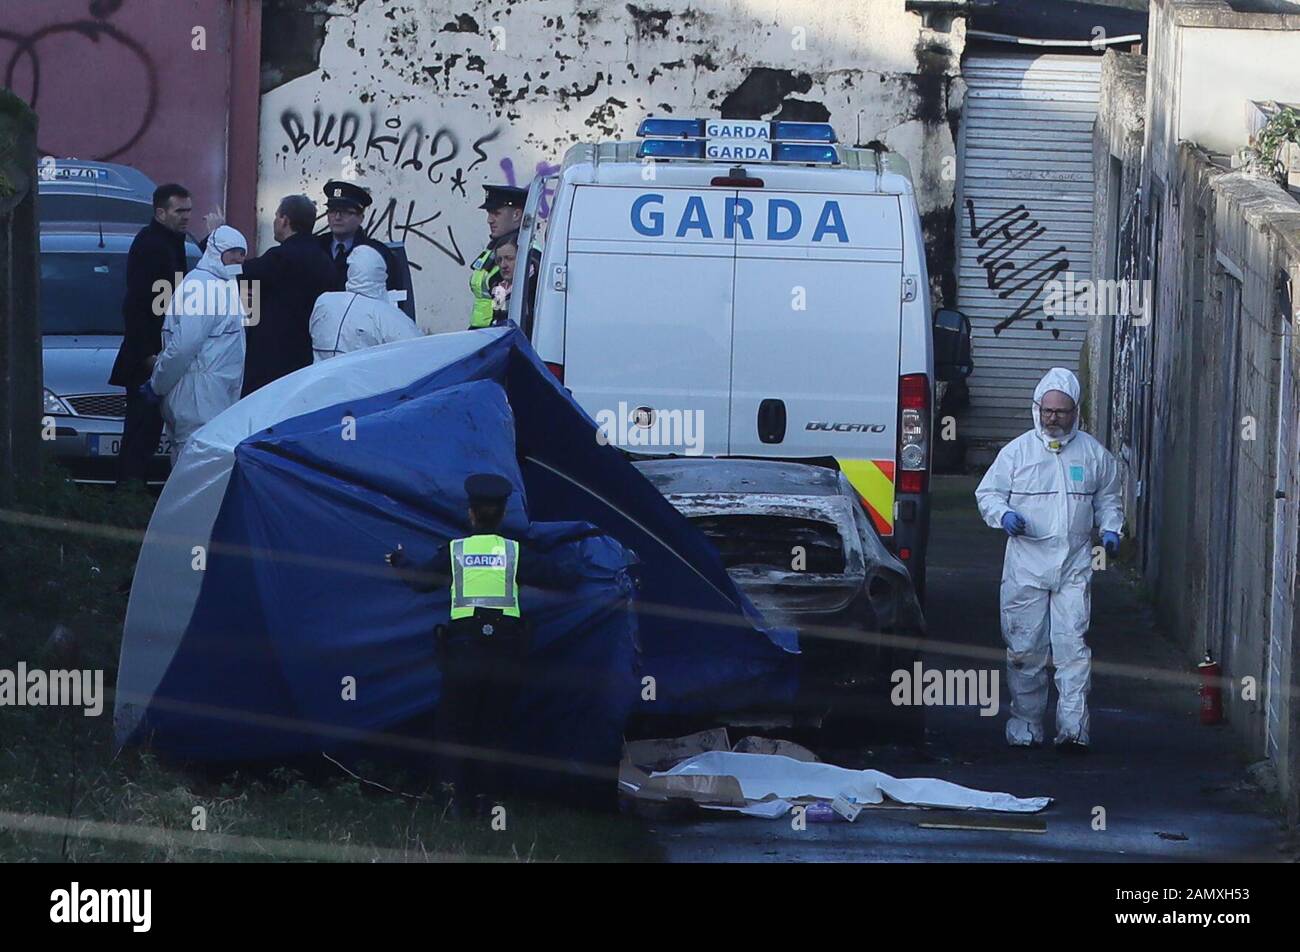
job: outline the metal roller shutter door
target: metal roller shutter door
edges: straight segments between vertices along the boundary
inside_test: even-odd
[[[971,318],[976,369],[969,382],[972,406],[961,423],[974,460],[989,459],[993,451],[1030,426],[1029,400],[1038,378],[1053,365],[1076,370],[1089,318],[1083,315],[1045,315],[1042,308],[1049,280],[1090,280],[1093,216],[1092,130],[1098,103],[1100,57],[1077,55],[971,54],[962,64],[968,88],[960,136],[958,306]]]

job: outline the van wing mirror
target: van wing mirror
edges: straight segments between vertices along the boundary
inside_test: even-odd
[[[935,315],[933,324],[935,376],[938,381],[953,382],[962,380],[969,376],[974,368],[971,353],[971,326],[968,317],[961,312],[950,309],[940,309]]]
[[[398,290],[404,293],[404,298],[396,305],[414,321],[418,323],[416,312],[411,272],[404,242],[385,242],[392,260],[396,265],[398,276]]]
[[[518,237],[518,249],[516,263],[516,274],[512,287],[522,289],[522,293],[511,292],[508,310],[509,317],[531,341],[533,320],[539,281],[541,253],[533,248],[544,242],[545,226],[542,215],[548,188],[553,188],[559,178],[555,176],[537,176],[532,182],[526,199]]]

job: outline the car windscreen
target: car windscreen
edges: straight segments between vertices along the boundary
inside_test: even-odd
[[[146,226],[153,217],[152,204],[147,199],[143,202],[115,196],[105,196],[43,192],[38,195],[38,214],[42,223],[59,222],[105,222],[130,224],[140,227]]]
[[[41,280],[40,295],[42,334],[93,335],[121,335],[123,331],[122,304],[125,290],[127,254],[118,252],[93,251],[89,252],[43,252],[40,256]]]

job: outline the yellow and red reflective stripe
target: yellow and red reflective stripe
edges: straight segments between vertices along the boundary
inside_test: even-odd
[[[869,460],[836,458],[839,466],[862,499],[877,529],[882,536],[893,535],[894,496],[895,492],[895,464],[893,460]]]

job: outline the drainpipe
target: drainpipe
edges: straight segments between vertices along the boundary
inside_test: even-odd
[[[905,11],[919,13],[922,17],[922,24],[924,28],[945,32],[950,28],[952,20],[957,16],[967,16],[972,12],[979,9],[987,9],[996,6],[996,0],[905,0]]]
[[[257,229],[256,212],[260,129],[260,89],[262,0],[232,0],[230,76],[230,100],[228,117],[227,158],[226,217],[228,223],[242,232],[250,242],[249,255],[256,254]]]

